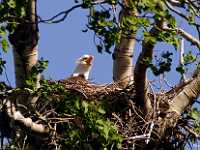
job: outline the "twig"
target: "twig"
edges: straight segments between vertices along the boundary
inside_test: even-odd
[[[184,53],[184,38],[181,38],[180,49],[179,57],[179,61],[180,67],[184,67],[184,57],[183,59]],[[184,71],[181,76],[180,84],[181,82],[185,82],[187,80]]]
[[[69,9],[61,12],[57,14],[49,19],[43,20],[40,18],[41,19],[37,22],[40,23],[49,23],[47,24],[54,23],[59,23],[65,20],[67,16],[68,16],[70,12],[77,8],[79,8],[83,6],[83,2],[82,4],[79,4],[75,5]],[[96,1],[95,1],[90,4],[95,5],[96,5],[108,2],[105,0],[98,0]],[[59,19],[56,18],[59,18],[61,16],[63,15],[64,16]]]
[[[27,138],[27,134],[24,139],[23,146],[22,145],[22,150],[25,150],[25,146]]]
[[[148,144],[150,140],[151,135],[153,130],[154,124],[154,122],[152,120],[150,127],[149,133],[147,134],[148,136],[146,140],[146,144]]]
[[[39,20],[38,23],[49,23],[47,24],[52,23],[57,23],[61,22],[65,20],[69,13],[75,9],[80,7],[84,5],[83,4],[80,4],[76,5],[65,11],[63,11],[57,14],[49,19],[43,20]],[[57,18],[61,16],[62,15],[64,15],[62,18],[58,19]],[[58,20],[55,20],[56,18]]]
[[[121,119],[114,113],[111,114],[119,121],[119,122],[121,126],[122,128],[123,126],[123,124]]]
[[[129,102],[131,105],[131,107],[136,115],[146,123],[145,119],[140,115],[138,114],[134,107],[133,101],[131,100],[129,100]]]
[[[126,138],[126,140],[146,140],[149,136],[149,132],[148,134],[138,135],[131,137]]]
[[[184,127],[189,133],[193,134],[196,138],[200,138],[200,135],[191,129],[187,126],[184,126]]]

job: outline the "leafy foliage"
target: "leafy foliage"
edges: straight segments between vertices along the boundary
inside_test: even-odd
[[[120,134],[118,134],[116,126],[109,120],[107,119],[105,110],[106,106],[103,104],[97,104],[94,102],[89,102],[84,100],[78,95],[74,94],[67,90],[61,84],[57,83],[50,84],[45,80],[41,82],[41,88],[38,90],[41,96],[48,100],[53,100],[52,102],[55,103],[56,112],[62,116],[68,115],[74,118],[72,122],[70,121],[67,123],[60,123],[58,126],[58,133],[60,133],[62,137],[61,144],[62,142],[63,149],[105,149],[111,146],[114,146],[116,150],[121,148],[122,138]],[[59,99],[58,102],[52,99],[53,94],[58,94],[63,99]]]
[[[76,125],[66,125],[64,131],[63,130],[65,139],[64,144],[66,148],[75,149],[99,149],[106,148],[114,144],[116,149],[121,147],[122,137],[117,133],[117,129],[111,121],[105,119],[103,116],[106,112],[100,107],[102,106],[96,106],[92,103],[89,103],[85,101],[81,101],[81,100],[77,98],[72,98],[75,100],[65,101],[65,104],[62,103],[60,106],[65,108],[63,109],[61,108],[64,112],[68,114],[72,114],[76,117],[75,119]]]
[[[164,73],[165,72],[169,72],[171,69],[172,58],[170,57],[174,54],[172,53],[171,53],[167,51],[168,52],[163,52],[160,59],[156,59],[156,64],[154,65],[150,60],[146,60],[146,62],[154,74],[155,75],[157,76]]]
[[[89,17],[89,22],[87,26],[89,29],[94,31],[97,36],[98,36],[100,40],[100,44],[97,45],[97,48],[99,52],[103,52],[102,51],[104,47],[105,51],[110,53],[110,49],[115,43],[119,41],[119,31],[117,27],[117,26],[113,20],[115,18],[111,18],[111,14],[110,14],[109,10],[104,11],[106,10],[99,11],[92,8],[90,9],[91,13]]]
[[[30,70],[30,74],[26,80],[26,85],[27,87],[32,89],[36,89],[36,83],[38,74],[42,73],[48,66],[48,60],[43,60],[43,57],[40,61],[39,59],[38,62],[36,66],[33,66],[31,72]]]

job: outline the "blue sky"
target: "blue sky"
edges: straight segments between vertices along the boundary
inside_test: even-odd
[[[44,74],[47,79],[51,78],[56,80],[63,79],[70,76],[75,66],[75,60],[79,57],[84,54],[91,54],[95,56],[95,59],[93,67],[90,78],[93,82],[100,83],[108,83],[112,82],[112,55],[105,53],[101,54],[97,52],[96,48],[93,42],[93,32],[90,31],[86,33],[81,32],[84,29],[86,29],[87,19],[87,11],[79,8],[70,13],[66,20],[60,23],[56,24],[46,24],[40,23],[39,26],[40,31],[39,50],[39,57],[49,60],[49,66],[47,70],[45,70]],[[38,3],[38,15],[44,19],[47,19],[53,16],[59,12],[71,8],[74,4],[74,0],[63,0],[55,1],[43,0],[39,0]],[[12,50],[10,49],[8,53],[3,56],[7,61],[6,67],[6,71],[8,78],[12,85],[14,85],[14,70],[13,65]],[[167,79],[172,83],[178,82],[179,78],[177,72],[173,71],[167,74]],[[156,45],[155,50],[158,54],[161,51],[166,50],[175,51],[172,46],[167,46],[161,43],[161,44]],[[194,35],[194,29],[183,23],[184,22],[179,21],[179,24],[190,33]],[[135,55],[134,59],[136,60],[137,57],[141,48],[138,43],[135,50]],[[174,69],[177,65],[178,55],[174,55],[174,63],[172,66]],[[193,49],[195,47],[190,47],[189,43],[186,43],[186,50]],[[148,74],[150,79],[154,79],[154,75],[153,77],[150,70]],[[0,76],[0,80],[5,80],[5,73],[4,76]]]
[[[112,74],[112,59],[111,55],[105,53],[103,54],[99,54],[96,49],[92,40],[93,38],[93,32],[83,33],[82,30],[86,28],[87,18],[86,16],[87,12],[86,10],[82,10],[78,8],[69,15],[65,21],[58,24],[39,24],[40,33],[39,48],[39,57],[43,57],[45,59],[49,60],[49,65],[48,69],[44,73],[46,78],[51,78],[56,80],[65,78],[70,76],[75,66],[75,60],[79,57],[84,54],[91,54],[95,56],[94,66],[91,74],[90,79],[95,82],[102,83],[110,83],[112,80],[111,72]],[[42,0],[38,2],[38,13],[43,19],[47,19],[51,17],[57,13],[63,10],[69,9],[74,4],[73,0],[62,0],[56,1]],[[6,71],[8,78],[12,85],[14,85],[14,72],[12,56],[12,50],[10,49],[8,53],[3,55],[7,62],[6,67]],[[5,80],[5,73],[4,76],[0,76],[0,80]]]

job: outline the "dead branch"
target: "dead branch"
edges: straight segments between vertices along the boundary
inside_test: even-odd
[[[48,24],[59,23],[65,20],[69,14],[70,13],[77,8],[83,7],[85,5],[81,4],[76,4],[78,5],[75,5],[69,9],[64,11],[60,12],[52,17],[48,19],[44,20],[41,19],[41,16],[39,21],[37,22],[39,23],[46,23]],[[90,4],[95,5],[106,3],[106,0],[96,0]],[[62,17],[59,19],[57,18]]]

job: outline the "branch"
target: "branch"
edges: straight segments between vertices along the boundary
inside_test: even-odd
[[[195,138],[200,138],[200,135],[196,132],[192,130],[193,129],[187,126],[184,126],[185,130],[187,130],[187,131],[195,136]]]
[[[55,23],[59,23],[65,20],[69,14],[69,13],[73,11],[74,9],[79,8],[84,6],[83,2],[82,4],[79,4],[75,5],[69,9],[61,12],[57,14],[49,19],[43,20],[40,18],[41,19],[37,22],[42,23],[48,23],[46,24]],[[97,0],[93,2],[90,4],[95,5],[102,4],[107,2],[107,0]],[[59,19],[56,18],[59,18],[61,16],[63,15],[64,16]]]
[[[141,107],[146,109],[147,112],[151,110],[152,108],[150,100],[148,100],[147,95],[147,89],[148,91],[147,84],[147,80],[146,73],[148,66],[149,65],[145,63],[145,60],[152,60],[153,50],[154,46],[156,42],[152,42],[151,40],[144,39],[142,43],[142,51],[139,56],[138,60],[137,60],[134,72],[134,86],[138,88],[134,89],[136,90],[135,96],[136,104]],[[151,37],[156,37],[160,31],[161,27],[162,29],[163,24],[162,22],[158,22],[149,32]]]
[[[189,41],[194,45],[196,45],[200,50],[200,41],[184,30],[180,28],[172,29],[165,26],[163,29],[166,31],[171,31],[175,30],[177,34],[178,34],[184,38]]]
[[[49,19],[44,20],[40,20],[37,22],[42,23],[49,23],[47,24],[53,23],[57,23],[61,22],[65,20],[69,13],[75,9],[83,6],[83,4],[80,4],[76,5],[65,11],[63,11],[57,14]],[[56,19],[62,15],[64,15],[62,18],[58,19]]]
[[[184,87],[182,91],[174,98],[172,99],[172,103],[170,105],[169,112],[172,111],[176,112],[177,114],[181,114],[188,106],[193,104],[196,100],[200,93],[200,73],[199,73],[196,78]]]
[[[179,34],[187,40],[189,41],[194,45],[196,45],[200,50],[200,41],[194,37],[193,36],[182,29],[180,28],[178,28],[176,29],[178,34]]]
[[[10,118],[17,122],[21,123],[22,124],[27,128],[35,132],[40,133],[44,133],[42,134],[49,133],[49,128],[46,127],[42,124],[38,124],[34,122],[33,122],[31,118],[26,118],[22,115],[20,111],[17,111],[14,105],[10,100],[6,100],[5,104],[7,108],[7,111],[6,112]]]
[[[188,21],[188,17],[184,15],[184,13],[180,11],[176,8],[173,7],[173,4],[167,1],[164,1],[165,4],[169,10],[170,10],[181,17],[187,21]],[[191,24],[197,27],[199,27],[200,25],[197,23],[193,23]],[[196,16],[198,16],[199,11],[197,8],[197,12],[196,14],[195,10],[193,10]]]
[[[184,57],[183,59],[184,53],[184,39],[182,38],[180,42],[180,47],[179,60],[179,64],[181,68],[182,66],[184,70]],[[183,82],[185,82],[187,80],[186,77],[185,73],[183,71],[183,75],[182,73],[180,83]]]

